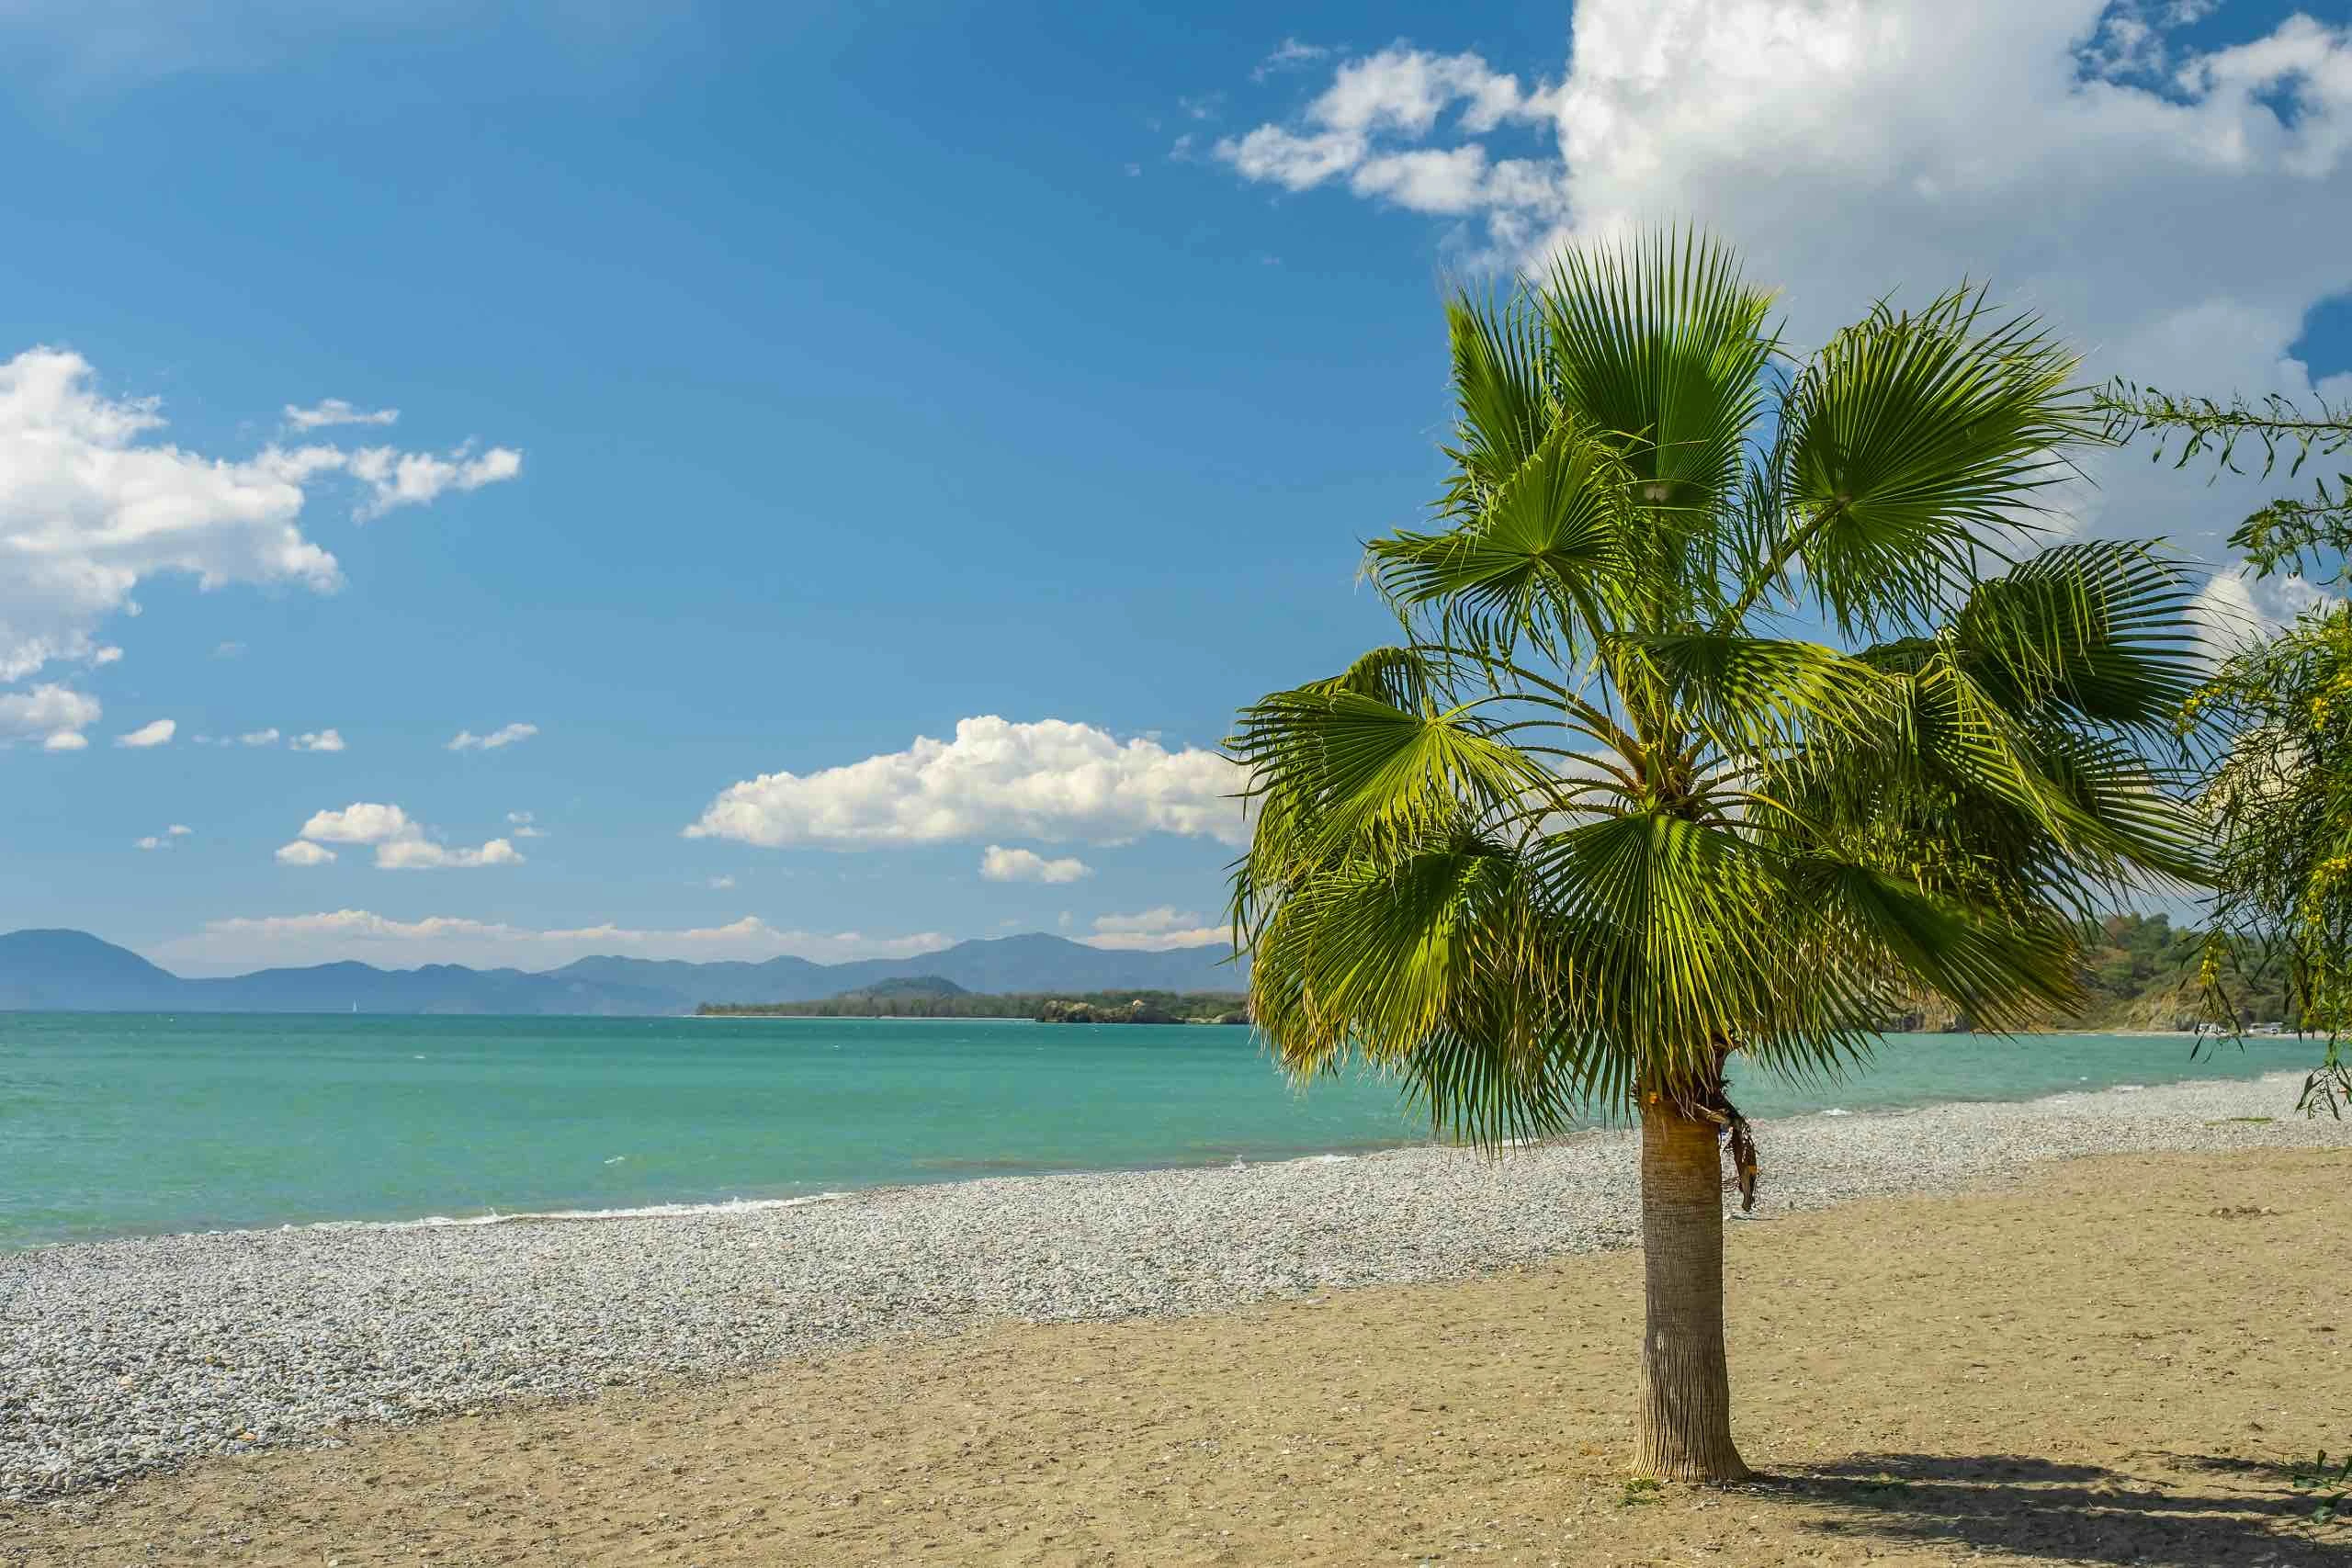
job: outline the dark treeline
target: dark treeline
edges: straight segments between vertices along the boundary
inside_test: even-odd
[[[1088,993],[957,994],[860,991],[823,999],[758,1004],[707,1004],[697,1009],[698,1016],[770,1016],[931,1019],[1023,1019],[1054,1021],[1179,1022],[1245,1022],[1244,998],[1235,993],[1186,993],[1149,990],[1123,990]]]

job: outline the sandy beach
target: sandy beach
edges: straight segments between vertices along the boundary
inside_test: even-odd
[[[792,1209],[575,1224],[262,1233],[42,1249],[0,1262],[0,1434],[17,1502],[0,1509],[0,1562],[2352,1562],[2352,1537],[2301,1526],[2278,1461],[2348,1440],[2338,1214],[2352,1129],[2290,1117],[2295,1081],[2275,1078],[1769,1124],[1766,1216],[1731,1230],[1732,1359],[1744,1446],[1772,1479],[1732,1493],[1628,1493],[1620,1481],[1640,1314],[1625,1137],[1594,1134],[1492,1164],[1435,1149],[1279,1167],[962,1183]]]

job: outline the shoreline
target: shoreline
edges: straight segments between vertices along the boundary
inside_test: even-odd
[[[1360,1158],[1413,1150],[1463,1148],[1432,1136],[1339,1145],[1298,1145],[1276,1153],[1075,1168],[1041,1167],[990,1174],[947,1174],[932,1180],[892,1180],[807,1191],[759,1191],[710,1200],[650,1198],[642,1202],[606,1207],[569,1206],[379,1217],[345,1215],[190,1229],[141,1230],[15,1243],[0,1240],[0,1270],[12,1259],[62,1248],[99,1247],[199,1238],[274,1235],[290,1233],[456,1229],[524,1224],[583,1224],[746,1213],[926,1190],[976,1181],[1102,1178],[1187,1170],[1215,1170]],[[1894,1104],[1837,1106],[1755,1118],[1758,1127],[1815,1119],[1903,1117],[1952,1107],[2031,1105],[2080,1094],[2131,1093],[2160,1089],[2285,1082],[2300,1077],[2293,1069],[2246,1077],[2169,1078],[2153,1084],[2121,1083],[2093,1089],[2061,1089],[2023,1099],[1949,1099]],[[2070,1032],[2083,1037],[2165,1040],[2197,1040],[2202,1031],[2109,1030]],[[1600,1120],[1514,1149],[1544,1146],[1630,1128],[1628,1124]],[[1001,1019],[852,1020],[847,1021],[1003,1023],[1029,1021]],[[802,1015],[710,1015],[730,1019]],[[2296,1116],[2291,1096],[2280,1116]]]
[[[989,1178],[863,1191],[789,1207],[706,1209],[581,1222],[248,1231],[59,1245],[0,1258],[0,1499],[48,1496],[204,1456],[334,1442],[353,1424],[392,1423],[686,1375],[741,1371],[909,1337],[931,1338],[1006,1320],[1045,1323],[1179,1317],[1364,1286],[1467,1280],[1634,1244],[1637,1221],[1631,1131],[1597,1129],[1488,1156],[1431,1145],[1251,1166]],[[1832,1116],[1819,1112],[1757,1123],[1767,1168],[1755,1224],[1861,1198],[1999,1190],[2052,1161],[2114,1152],[2352,1147],[2352,1126],[2293,1114],[2298,1073]]]
[[[1466,1280],[1252,1303],[1186,1318],[997,1325],[554,1402],[347,1432],[326,1444],[224,1459],[0,1513],[0,1561],[32,1568],[232,1561],[259,1568],[389,1562],[664,1564],[668,1568],[1026,1563],[1046,1568],[1229,1568],[1235,1564],[1724,1562],[1749,1567],[2046,1568],[2049,1563],[2314,1564],[2342,1556],[2342,1541],[2290,1487],[2290,1464],[2338,1446],[2352,1380],[2335,1274],[2310,1263],[2336,1247],[2343,1150],[2248,1149],[2107,1156],[2037,1167],[2008,1191],[1860,1201],[1731,1232],[1724,1247],[1735,1432],[1759,1481],[1741,1488],[1627,1487],[1624,1462],[1638,1374],[1642,1258],[1621,1249]]]

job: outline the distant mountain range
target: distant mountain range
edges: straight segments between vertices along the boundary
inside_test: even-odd
[[[1227,951],[1214,945],[1151,952],[1111,951],[1042,933],[967,942],[913,958],[825,964],[787,956],[759,963],[659,961],[616,956],[587,957],[553,971],[483,970],[444,964],[390,971],[354,961],[213,978],[183,978],[85,931],[24,929],[0,936],[0,1010],[339,1012],[651,1016],[689,1013],[700,1004],[813,1000],[900,980],[938,977],[973,993],[1094,992],[1125,988],[1183,991],[1239,991],[1247,971],[1221,962]]]

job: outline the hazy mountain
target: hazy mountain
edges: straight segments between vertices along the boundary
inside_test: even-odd
[[[174,1010],[502,1014],[658,1015],[689,1013],[700,1003],[812,1000],[897,982],[932,981],[978,993],[1092,992],[1125,988],[1199,992],[1243,989],[1247,971],[1220,962],[1225,952],[1215,945],[1155,953],[1108,951],[1044,933],[972,942],[911,958],[823,964],[797,958],[700,964],[600,955],[542,973],[442,964],[390,971],[354,961],[213,978],[181,978],[124,949],[81,931],[28,930],[0,935],[0,1010]]]
[[[0,1008],[14,1010],[72,1010],[101,1006],[121,1010],[142,1010],[176,1006],[186,982],[132,953],[76,930],[28,929],[0,935]],[[91,1001],[92,997],[110,998],[103,1003]]]
[[[670,992],[689,998],[683,1011],[696,1004],[818,999],[871,987],[883,981],[931,976],[948,980],[967,991],[992,994],[1104,990],[1125,987],[1182,991],[1242,990],[1247,972],[1221,963],[1226,950],[1212,945],[1153,953],[1102,950],[1046,933],[971,941],[910,958],[861,960],[828,964],[786,956],[757,964],[732,962],[698,964],[606,956],[583,959],[544,976]]]
[[[1246,969],[1222,963],[1229,950],[1215,945],[1152,952],[1116,951],[1096,948],[1042,932],[995,939],[966,942],[942,952],[899,961],[865,961],[831,966],[832,976],[858,975],[851,989],[882,979],[930,975],[951,980],[969,991],[988,994],[1132,988],[1184,992],[1237,991],[1246,988]]]
[[[662,1014],[679,1010],[671,993],[657,988],[586,982],[557,975],[533,974],[510,968],[479,971],[458,965],[430,965],[410,970],[385,970],[354,961],[300,968],[268,969],[239,976],[183,981],[188,998],[174,1005],[194,1010],[229,1011],[348,1011],[405,1013],[497,1013]]]

